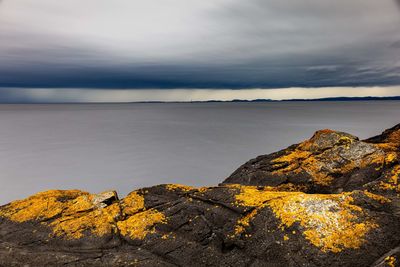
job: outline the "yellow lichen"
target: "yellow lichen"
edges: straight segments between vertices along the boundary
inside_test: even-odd
[[[245,232],[247,226],[248,227],[250,224],[250,222],[252,219],[257,213],[257,209],[254,209],[254,210],[245,216],[239,219],[236,224],[235,229],[235,234],[240,234],[244,232]]]
[[[395,152],[397,149],[397,145],[396,145],[392,143],[379,143],[377,144],[373,144],[376,146],[383,150],[383,151],[388,152]]]
[[[257,207],[272,199],[282,197],[293,194],[300,194],[300,192],[290,192],[278,191],[273,187],[265,187],[261,188],[254,186],[240,186],[240,193],[235,196],[237,203],[242,205],[247,206]]]
[[[398,130],[393,132],[387,137],[386,141],[389,143],[398,144],[396,145],[400,144],[400,130]]]
[[[13,221],[18,222],[24,222],[34,220],[46,220],[54,217],[62,213],[70,204],[68,200],[76,198],[80,196],[86,196],[90,194],[88,193],[77,190],[50,190],[48,191],[42,192],[23,200],[19,200],[12,202],[8,205],[0,209],[0,216],[5,217]]]
[[[136,213],[140,211],[145,209],[144,201],[144,197],[136,191],[133,191],[124,198],[122,202],[123,213],[127,215],[135,214]]]
[[[305,145],[297,147],[297,149],[288,154],[273,160],[273,163],[277,166],[288,165],[284,168],[281,168],[274,171],[271,173],[278,174],[283,174],[289,172],[294,172],[294,174],[298,174],[304,171],[305,172],[310,174],[316,184],[327,186],[332,182],[333,178],[321,172],[321,166],[320,162],[311,152],[306,150],[301,150]]]
[[[291,171],[299,167],[299,161],[303,160],[309,157],[312,153],[308,151],[305,151],[297,149],[288,154],[275,159],[272,162],[275,164],[281,165],[283,163],[288,163],[290,164],[286,167],[280,170],[280,172],[286,172]]]
[[[210,188],[208,187],[200,187],[199,189],[198,187],[198,192],[203,193],[207,192]]]
[[[341,144],[345,145],[345,148],[348,149],[350,148],[350,144],[355,140],[353,139],[352,139],[347,136],[341,136],[338,142]]]
[[[267,186],[262,188],[254,186],[242,186],[237,184],[229,186],[240,189],[240,193],[235,196],[238,205],[257,207],[249,213],[238,220],[235,227],[235,234],[239,234],[243,233],[250,224],[251,220],[257,215],[258,209],[263,207],[263,204],[272,199],[282,197],[288,194],[298,194],[298,192],[291,192],[277,191],[280,190],[276,187],[271,187]]]
[[[155,233],[155,224],[160,223],[165,223],[166,219],[165,215],[155,209],[151,209],[146,211],[134,214],[127,219],[128,220],[120,221],[117,224],[118,228],[123,236],[128,236],[133,239],[145,239],[146,235],[151,233]]]
[[[107,234],[111,234],[119,230],[123,234],[135,238],[143,239],[148,233],[154,232],[154,225],[166,221],[165,216],[161,213],[154,209],[145,210],[144,197],[136,191],[128,195],[123,201],[123,203],[116,203],[100,208],[94,204],[94,195],[76,190],[65,191],[57,190],[51,190],[30,197],[24,200],[15,201],[5,206],[0,209],[0,216],[5,217],[16,222],[37,221],[52,228],[53,235],[69,239],[78,239],[83,237],[87,232],[96,236],[102,236]],[[126,220],[121,220],[124,215]]]
[[[400,145],[400,129],[389,134],[382,143],[375,144],[378,146],[383,150],[388,153],[393,153],[397,154],[395,159],[393,160],[398,160],[398,153]]]
[[[288,184],[284,184],[274,187],[270,187],[269,190],[273,191],[273,189],[277,191],[281,191],[296,192],[306,192],[308,189],[309,188],[305,185],[297,185],[290,183],[286,183]]]
[[[122,235],[128,236],[133,239],[144,239],[147,234],[156,232],[154,226],[157,223],[162,223],[166,222],[165,215],[155,209],[146,210],[144,196],[137,191],[135,191],[130,193],[127,197],[125,197],[121,204],[122,208],[122,213],[128,218],[117,222],[117,227]]]
[[[77,190],[51,190],[45,192],[39,193],[24,200],[14,201],[0,210],[0,216],[6,217],[11,220],[16,222],[39,221],[43,224],[51,227],[54,235],[64,237],[68,239],[75,239],[83,237],[83,232],[88,231],[96,235],[101,236],[112,232],[115,228],[113,224],[120,215],[120,209],[118,204],[113,204],[102,209],[97,209],[93,203],[93,196],[86,192],[82,192]]]
[[[165,240],[169,238],[171,234],[164,234],[161,236],[162,237],[160,238]]]
[[[345,249],[353,249],[358,248],[363,244],[365,235],[371,230],[377,226],[371,219],[365,218],[359,219],[366,216],[360,207],[352,204],[353,199],[349,193],[336,194],[332,195],[308,194],[300,192],[280,192],[265,190],[260,190],[255,187],[247,186],[242,186],[240,194],[236,195],[236,200],[242,205],[256,207],[255,211],[240,220],[235,231],[241,233],[248,224],[251,218],[257,214],[257,210],[261,208],[267,207],[271,208],[275,215],[281,222],[281,230],[292,227],[296,223],[301,226],[302,234],[314,245],[324,251],[339,252]]]
[[[195,189],[194,187],[178,184],[170,184],[166,185],[166,187],[167,189],[172,191],[179,190],[185,192],[193,191]]]
[[[400,186],[399,182],[400,174],[400,165],[398,165],[394,167],[386,180],[380,182],[379,184],[379,188],[383,190],[392,190],[398,193],[400,193]]]
[[[342,153],[344,149],[348,150],[358,146],[355,142],[360,142],[356,139],[330,130],[322,130],[315,133],[312,138],[301,143],[293,150],[288,153],[277,158],[272,161],[274,169],[271,174],[283,175],[288,174],[294,175],[306,173],[309,174],[315,184],[322,186],[330,186],[334,180],[336,175],[348,173],[358,168],[363,168],[373,164],[377,170],[381,169],[384,165],[385,161],[388,162],[395,160],[395,154],[390,154],[385,159],[385,153],[381,150],[379,145],[369,144],[369,149],[374,150],[374,153],[365,153],[360,159],[343,161]],[[337,166],[331,162],[341,162]],[[329,135],[329,137],[324,137],[324,135]],[[326,150],[326,148],[332,148]]]
[[[85,214],[73,213],[70,215],[66,215],[51,222],[50,225],[53,229],[53,233],[57,236],[63,236],[68,239],[78,239],[83,237],[85,231],[89,231],[93,234],[97,236],[101,236],[115,232],[116,228],[115,224],[117,220],[121,213],[120,208],[118,204],[113,204],[101,209],[95,209]]]
[[[385,264],[386,262],[388,266],[391,267],[395,267],[396,265],[396,258],[393,256],[389,256],[385,258]]]
[[[397,161],[397,154],[395,153],[388,153],[386,156],[385,161],[388,163],[393,163],[393,162]]]
[[[364,190],[364,194],[370,198],[381,203],[382,204],[386,203],[391,202],[391,200],[383,196],[372,193],[366,190]]]
[[[320,248],[324,251],[339,252],[344,249],[353,248],[359,248],[364,241],[364,237],[367,232],[376,227],[376,224],[370,221],[359,222],[359,216],[362,215],[362,209],[355,205],[351,204],[353,200],[351,196],[347,194],[331,195],[312,195],[301,194],[297,195],[290,195],[284,198],[273,199],[267,203],[271,207],[275,214],[282,222],[285,227],[291,227],[294,223],[298,223],[305,229],[303,235],[314,245]]]

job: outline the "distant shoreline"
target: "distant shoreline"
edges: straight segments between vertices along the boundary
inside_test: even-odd
[[[340,102],[363,101],[395,101],[400,100],[400,96],[380,97],[376,97],[368,96],[366,97],[330,97],[326,98],[306,99],[285,99],[281,100],[265,99],[241,100],[243,99],[225,100],[218,100],[196,101],[146,101],[124,102],[0,102],[0,105],[15,104],[135,104],[158,103],[162,104],[163,103],[216,103],[251,103],[274,102]]]

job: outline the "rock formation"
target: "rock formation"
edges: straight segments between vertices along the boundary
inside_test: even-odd
[[[134,191],[121,200],[114,191],[95,194],[74,190],[53,190],[40,193],[23,200],[18,200],[0,207],[0,266],[230,266],[356,266],[387,267],[400,266],[400,124],[380,135],[363,141],[349,134],[330,130],[317,131],[311,139],[272,154],[260,156],[244,164],[222,183],[218,186],[197,188],[180,185],[160,185]]]

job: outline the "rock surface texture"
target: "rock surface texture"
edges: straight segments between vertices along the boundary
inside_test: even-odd
[[[201,266],[356,266],[387,267],[400,266],[400,124],[378,136],[362,141],[350,134],[328,130],[317,131],[311,139],[275,153],[258,157],[244,164],[219,186],[196,188],[180,185],[161,185],[134,191],[121,200],[114,191],[95,194],[74,190],[53,190],[40,193],[23,200],[18,200],[0,207],[0,266]]]

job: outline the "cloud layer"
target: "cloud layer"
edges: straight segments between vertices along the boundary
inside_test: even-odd
[[[300,0],[296,1],[282,0],[265,1],[261,0],[220,0],[208,1],[186,0],[113,0],[74,0],[64,1],[42,0],[5,0],[0,3],[0,87],[37,88],[121,88],[132,89],[205,88],[228,89],[252,88],[362,86],[384,86],[400,84],[400,11],[394,0]]]

